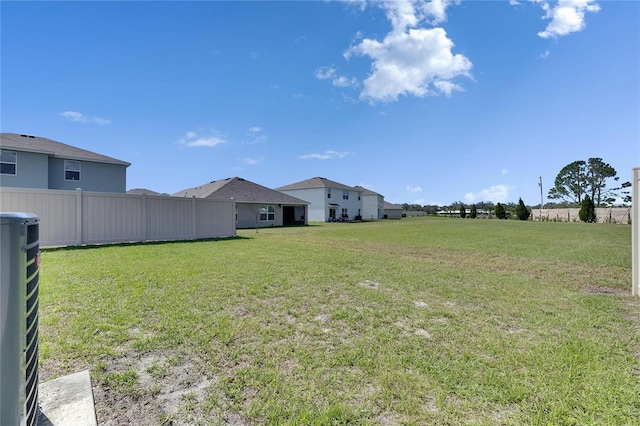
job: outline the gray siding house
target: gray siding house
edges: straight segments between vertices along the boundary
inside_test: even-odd
[[[21,134],[7,133],[0,133],[0,186],[5,187],[69,190],[79,188],[88,191],[122,193],[126,193],[126,170],[130,163],[44,138]]]
[[[362,193],[359,189],[336,182],[330,180],[322,177],[317,177],[281,187],[275,189],[278,191],[309,202],[309,221],[324,222],[324,221],[355,220],[361,219],[363,206],[362,197]]]
[[[384,204],[384,218],[402,218],[403,216],[403,207],[395,204],[389,203],[385,201]]]
[[[382,219],[384,216],[384,208],[385,203],[384,198],[381,194],[375,192],[367,189],[361,186],[355,186],[356,189],[361,191],[362,195],[363,206],[362,211],[362,218],[365,220],[369,220]]]
[[[239,177],[233,177],[212,182],[196,187],[183,190],[172,195],[176,197],[190,197],[216,199],[233,199],[236,203],[236,228],[249,228],[300,225],[307,225],[307,212],[308,202],[262,186]]]

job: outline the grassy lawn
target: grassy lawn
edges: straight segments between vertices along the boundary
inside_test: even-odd
[[[239,238],[229,240],[43,250],[40,295],[41,375],[44,380],[84,369],[91,372],[99,424],[204,424],[260,425],[265,424],[316,425],[335,424],[384,425],[555,424],[637,424],[640,417],[640,300],[631,296],[631,226],[617,225],[419,218],[353,224],[316,224],[306,227],[238,231]]]

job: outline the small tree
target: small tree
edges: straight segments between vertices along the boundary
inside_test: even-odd
[[[581,203],[581,207],[579,213],[579,217],[582,222],[593,223],[597,221],[597,218],[595,210],[595,205],[593,201],[589,196],[590,195],[585,195],[585,196]]]
[[[506,219],[506,211],[504,207],[501,203],[497,203],[495,207],[495,214],[498,219]]]
[[[473,204],[470,209],[470,218],[475,219],[477,216],[477,209],[475,204]]]
[[[465,218],[466,216],[466,208],[463,203],[462,205],[461,203],[460,210],[460,216],[461,218]]]
[[[519,198],[519,202],[517,206],[516,207],[516,216],[517,216],[519,220],[528,220],[530,216],[531,212],[529,210],[526,206],[521,198]]]

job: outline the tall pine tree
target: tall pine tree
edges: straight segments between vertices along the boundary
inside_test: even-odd
[[[519,198],[519,202],[517,207],[516,205],[516,214],[519,220],[528,220],[530,216],[531,212],[529,210],[526,206],[521,198]]]
[[[475,204],[473,204],[470,209],[470,218],[475,219],[477,216],[477,209]]]

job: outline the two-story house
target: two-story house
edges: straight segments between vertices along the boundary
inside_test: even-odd
[[[6,133],[0,133],[0,187],[7,187],[68,190],[74,190],[78,188],[88,191],[122,193],[126,193],[126,170],[130,163],[45,138],[22,134]]]
[[[363,203],[361,190],[321,177],[315,177],[300,182],[276,188],[276,190],[308,202],[308,207],[309,221],[326,221],[357,220],[362,219],[362,213]]]
[[[361,191],[362,195],[363,204],[362,211],[362,218],[366,220],[371,220],[380,219],[384,218],[384,214],[385,206],[384,197],[380,194],[373,191],[367,189],[361,186],[354,186],[357,190]]]

